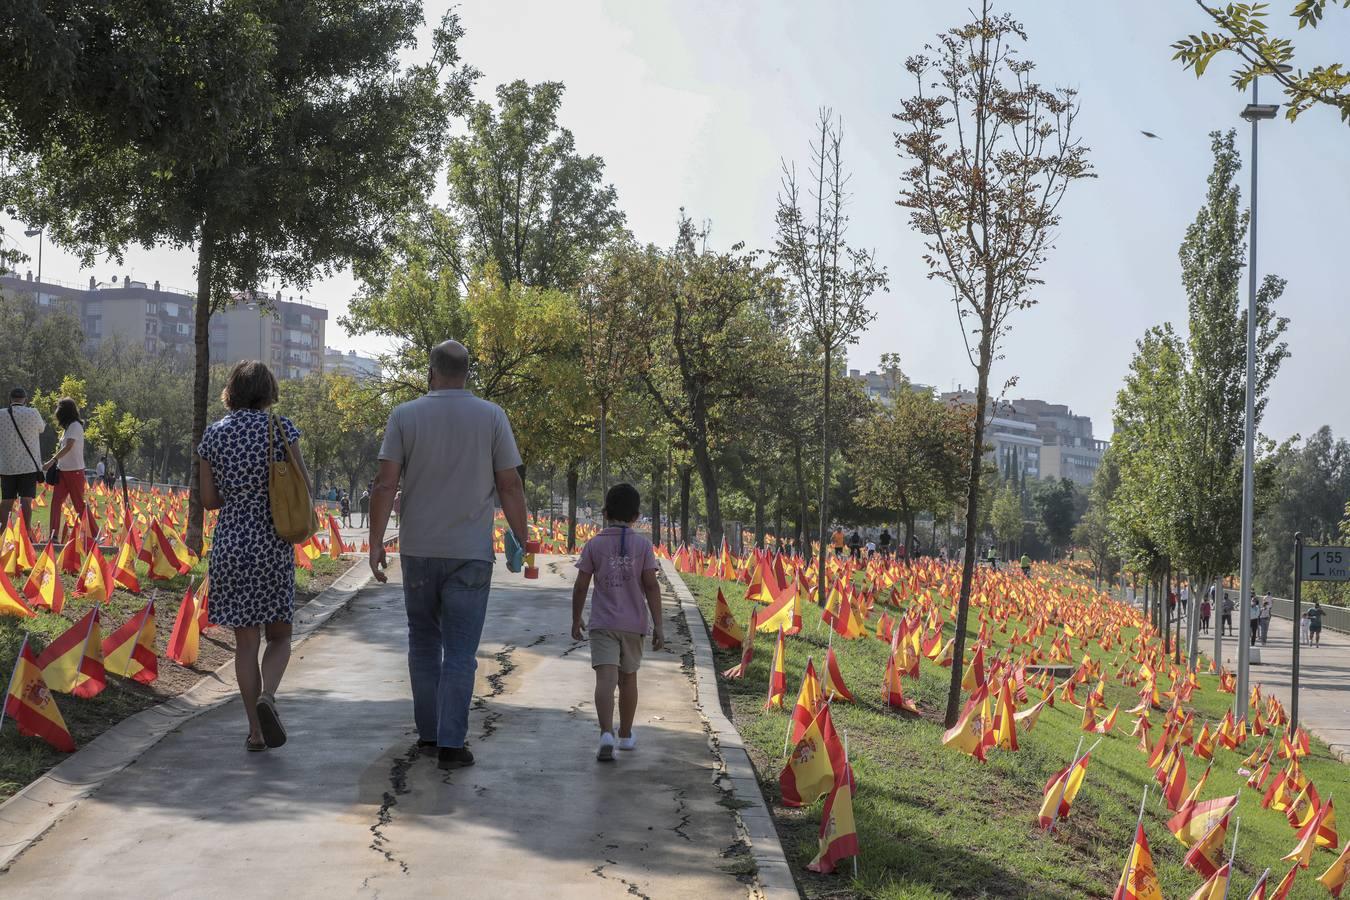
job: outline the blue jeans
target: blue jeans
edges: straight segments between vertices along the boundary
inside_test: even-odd
[[[414,716],[420,740],[435,741],[439,747],[463,747],[468,728],[468,714],[473,692],[478,649],[486,613],[493,563],[481,560],[410,557],[401,557],[404,594],[409,628],[408,660],[414,705]]]

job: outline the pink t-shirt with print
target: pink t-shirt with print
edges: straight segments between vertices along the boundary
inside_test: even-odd
[[[591,609],[587,629],[602,629],[647,634],[649,630],[649,612],[641,581],[641,572],[658,568],[650,540],[626,527],[612,526],[605,528],[586,543],[576,564],[579,571],[592,574]]]

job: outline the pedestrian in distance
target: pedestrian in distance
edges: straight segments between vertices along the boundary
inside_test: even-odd
[[[596,680],[594,699],[600,732],[597,760],[613,762],[615,750],[629,751],[637,749],[633,726],[638,700],[637,674],[642,661],[644,640],[650,631],[653,652],[665,647],[655,555],[650,541],[632,529],[640,510],[640,493],[631,485],[622,482],[609,488],[602,511],[606,526],[586,543],[575,566],[579,571],[573,588],[571,637],[579,642],[589,630],[592,666]],[[619,724],[616,736],[614,725],[614,700],[616,687],[619,699]],[[583,623],[583,612],[591,585],[590,619]]]
[[[1029,577],[1031,573],[1031,558],[1025,552],[1020,559],[1020,565],[1022,572],[1025,577]]]
[[[1305,607],[1301,613],[1299,625],[1299,638],[1301,646],[1307,646],[1311,644],[1309,608]]]
[[[869,538],[864,545],[866,557],[869,561],[875,556],[877,548],[876,542]]]
[[[369,489],[365,489],[362,494],[359,501],[359,511],[361,515],[361,527],[367,527],[370,501]]]
[[[292,458],[305,482],[307,496],[313,496],[299,445],[300,432],[289,419],[270,412],[278,398],[277,381],[265,363],[251,359],[234,365],[221,396],[228,414],[207,428],[197,449],[201,498],[206,510],[219,510],[208,563],[211,621],[235,631],[235,671],[249,729],[244,746],[253,753],[282,746],[288,739],[277,708],[276,695],[290,659],[295,586],[295,553],[293,545],[278,535],[274,526],[269,489],[271,465]],[[265,637],[266,644],[259,663],[259,651]]]
[[[63,510],[65,500],[69,498],[77,519],[84,515],[85,506],[84,495],[86,485],[84,451],[84,429],[77,404],[73,398],[66,397],[59,400],[55,410],[55,418],[62,431],[57,450],[45,467],[48,483],[53,483],[53,494],[51,500],[49,526],[52,541],[59,542],[63,540],[64,523]],[[52,480],[52,471],[56,472],[56,481]]]
[[[15,502],[19,505],[21,521],[26,529],[31,530],[32,505],[35,499],[38,481],[43,477],[43,466],[39,463],[40,436],[48,427],[40,412],[28,405],[28,395],[24,388],[14,387],[9,394],[9,405],[0,419],[0,524],[1,529],[7,524]]]
[[[1260,603],[1254,595],[1250,599],[1250,603],[1248,609],[1248,621],[1249,641],[1251,646],[1255,646],[1259,635],[1260,611]]]
[[[105,478],[107,471],[106,455],[101,457],[95,467],[95,480],[106,484]]]
[[[1320,638],[1325,612],[1320,604],[1320,600],[1314,600],[1314,604],[1312,608],[1307,611],[1308,617],[1308,626],[1310,645],[1320,647]]]
[[[379,455],[379,469],[371,493],[369,565],[377,582],[387,582],[384,536],[395,503],[401,504],[399,541],[403,593],[408,622],[408,661],[419,752],[436,755],[441,770],[474,765],[474,756],[466,744],[478,650],[487,613],[494,559],[493,537],[494,501],[499,502],[512,536],[522,548],[528,535],[524,489],[518,469],[521,460],[508,418],[499,406],[474,395],[466,386],[470,356],[463,344],[450,340],[436,345],[429,354],[429,390],[421,397],[399,405],[390,413]],[[508,555],[508,566],[515,571],[519,559]]]
[[[351,505],[349,495],[344,491],[340,494],[339,505],[340,514],[344,527],[352,528],[351,521]]]
[[[1227,591],[1224,591],[1222,601],[1221,611],[1222,631],[1225,636],[1232,636],[1233,632],[1232,614],[1234,609],[1234,604]]]
[[[1212,605],[1209,597],[1207,595],[1201,602],[1199,610],[1201,633],[1209,634],[1210,620],[1212,612]]]
[[[859,532],[855,529],[848,538],[848,543],[850,558],[856,562],[860,560],[861,551],[863,542]]]
[[[841,526],[836,526],[834,531],[831,536],[831,541],[836,558],[842,558],[845,549],[846,539],[845,534]]]
[[[887,528],[883,528],[879,536],[877,543],[879,552],[883,558],[889,558],[892,541],[892,536]]]
[[[1268,637],[1271,620],[1273,613],[1273,599],[1268,592],[1262,599],[1260,604],[1259,621],[1259,625],[1260,641],[1263,646],[1268,643]]]

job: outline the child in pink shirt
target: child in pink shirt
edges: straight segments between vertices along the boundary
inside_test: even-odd
[[[601,734],[597,760],[613,761],[615,746],[622,750],[635,750],[637,741],[632,731],[638,698],[637,673],[641,663],[644,639],[650,629],[652,651],[663,649],[664,639],[655,555],[649,539],[633,532],[631,526],[639,517],[640,495],[634,487],[623,482],[608,489],[602,513],[609,524],[587,542],[576,565],[579,572],[573,589],[573,640],[583,640],[583,631],[590,630],[592,666],[596,674],[595,703]],[[612,725],[615,688],[619,693],[620,722],[617,742]],[[594,579],[589,622],[583,625],[582,616],[588,589]]]

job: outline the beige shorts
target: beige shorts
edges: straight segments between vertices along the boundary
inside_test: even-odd
[[[591,659],[593,668],[603,665],[617,665],[621,673],[629,674],[637,672],[641,665],[645,635],[637,633],[607,629],[590,630]]]

